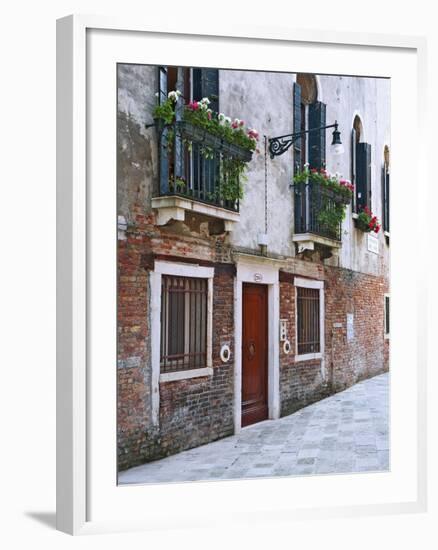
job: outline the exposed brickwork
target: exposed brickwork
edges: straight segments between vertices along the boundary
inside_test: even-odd
[[[280,385],[281,415],[287,415],[332,393],[340,391],[361,380],[389,370],[389,341],[384,339],[383,324],[383,306],[384,294],[387,290],[386,281],[381,277],[376,277],[338,268],[328,267],[321,269],[319,278],[325,280],[325,379],[321,374],[321,361],[295,362],[295,288],[293,284],[294,273],[280,273],[280,317],[288,321],[288,336],[292,346],[292,352],[286,356],[281,346],[280,355]],[[347,342],[346,317],[347,313],[354,313],[354,339]],[[340,328],[333,327],[334,323],[342,323]],[[306,276],[305,270],[301,269],[300,276]]]
[[[326,288],[326,365],[331,386],[334,391],[340,391],[363,379],[367,378],[388,370],[388,340],[384,340],[384,294],[387,290],[387,283],[383,277],[377,277],[344,269],[334,268],[325,268]],[[354,313],[354,339],[347,342],[346,317],[347,313]],[[342,323],[342,328],[333,327],[333,323]]]
[[[223,235],[212,237],[181,233],[180,226],[157,228],[152,216],[146,217],[139,212],[127,232],[127,239],[119,241],[118,263],[119,267],[118,322],[118,462],[120,470],[233,434],[233,395],[234,317],[234,264],[216,262],[230,257]],[[159,427],[152,426],[151,401],[151,390],[149,281],[148,275],[155,258],[167,259],[188,261],[216,267],[213,285],[213,376],[164,383],[160,383],[160,396]],[[225,342],[231,347],[232,356],[228,364],[223,364],[219,357],[220,348]]]

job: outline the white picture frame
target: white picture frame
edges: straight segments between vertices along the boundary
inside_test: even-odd
[[[93,142],[89,139],[90,105],[93,64],[90,57],[100,48],[97,37],[102,37],[107,45],[129,36],[133,42],[120,52],[120,62],[141,62],[138,41],[144,37],[168,46],[159,56],[179,62],[185,50],[174,45],[202,44],[205,56],[207,42],[213,53],[213,42],[221,41],[224,60],[234,44],[245,45],[235,57],[236,67],[256,68],[267,62],[267,51],[271,53],[271,70],[280,70],[288,48],[298,48],[314,57],[319,47],[330,51],[330,59],[315,61],[316,72],[332,72],[342,50],[344,67],[354,51],[356,69],[366,65],[356,57],[360,49],[379,73],[377,60],[390,55],[397,61],[387,68],[388,75],[395,75],[403,69],[408,85],[395,91],[408,94],[407,117],[410,129],[410,141],[417,144],[415,177],[419,196],[425,189],[424,159],[425,87],[425,41],[420,38],[385,35],[342,33],[286,29],[233,27],[229,32],[206,25],[187,28],[155,27],[142,22],[93,16],[70,16],[57,21],[57,30],[57,339],[57,529],[72,534],[79,534],[188,525],[208,526],[220,512],[227,521],[315,518],[351,515],[425,511],[426,507],[426,316],[417,315],[426,308],[425,277],[418,266],[410,265],[409,276],[413,286],[412,295],[402,304],[396,298],[401,295],[400,273],[393,269],[391,280],[391,337],[392,357],[404,357],[403,364],[411,366],[412,372],[392,368],[391,403],[392,420],[404,414],[402,400],[411,391],[414,412],[403,435],[409,442],[403,462],[388,474],[380,474],[378,485],[387,486],[387,494],[362,496],[373,484],[374,474],[248,481],[199,483],[126,488],[108,487],[107,493],[99,483],[108,474],[112,480],[115,455],[96,456],[94,422],[103,422],[98,446],[105,450],[116,429],[112,406],[115,388],[103,381],[98,395],[95,384],[98,365],[107,359],[99,353],[99,340],[109,336],[103,321],[101,337],[94,331],[96,310],[93,268],[98,269],[90,256],[95,249],[96,228],[112,220],[111,200],[96,204],[94,192],[89,183],[94,177]],[[406,144],[399,140],[394,127],[392,178],[400,177],[400,196],[392,201],[391,259],[397,265],[404,250],[417,246],[413,232],[402,234],[397,209],[407,204],[402,192],[406,182],[398,167],[406,151]],[[171,508],[164,518],[164,504],[171,498],[179,503],[189,492],[211,512],[188,519]],[[346,477],[352,485],[335,503],[319,498],[291,502],[284,493],[293,486],[299,495],[305,486],[313,495],[345,485]],[[117,228],[114,220],[113,234],[105,232],[98,264],[112,266],[111,238],[116,242]],[[407,341],[400,313],[412,316],[411,333],[416,336]],[[95,412],[96,402],[101,396],[110,410],[104,421]],[[240,499],[249,505],[244,515],[225,505]],[[397,468],[408,473],[403,487],[395,491]],[[266,506],[261,508],[252,503],[261,486],[266,497]],[[420,232],[425,222],[413,206],[412,223]],[[392,435],[393,453],[404,444],[397,429]],[[143,513],[130,515],[129,506],[144,503]],[[96,480],[94,464],[99,459],[103,478]],[[115,494],[127,513],[122,515],[113,498]],[[110,285],[103,285],[102,292],[110,290],[115,278],[109,275]],[[406,344],[400,356],[397,351],[402,341]],[[110,174],[108,194],[115,183]],[[250,53],[256,49],[261,55],[258,60]],[[110,307],[115,301],[115,296],[107,296]],[[102,155],[107,152],[102,134]],[[97,501],[109,504],[98,510]],[[115,333],[109,354],[115,350]],[[212,501],[212,495],[219,504],[216,510]],[[394,85],[399,86],[397,76],[393,76]],[[393,112],[401,106],[394,101]]]

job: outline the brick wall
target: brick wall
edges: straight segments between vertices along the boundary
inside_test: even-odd
[[[230,250],[223,235],[216,236],[193,231],[184,233],[178,225],[158,229],[152,216],[144,216],[140,209],[136,212],[135,221],[127,230],[125,240],[119,240],[118,269],[118,461],[120,470],[212,441],[233,434],[233,404],[234,312],[234,266],[230,262]],[[388,291],[385,279],[307,261],[289,258],[288,273],[280,272],[280,318],[288,320],[288,334],[293,351],[286,355],[280,345],[280,390],[281,416],[286,415],[366,378],[387,370],[389,358],[389,341],[383,338],[383,294]],[[215,266],[213,305],[213,376],[162,383],[160,389],[159,427],[153,426],[151,420],[151,390],[149,286],[149,272],[153,267],[154,258],[188,261]],[[292,281],[296,275],[325,281],[326,339],[324,377],[320,361],[295,362],[295,288]],[[354,313],[355,339],[347,342],[346,313]],[[220,347],[227,342],[233,353],[228,364],[223,364],[219,357]]]
[[[384,339],[384,293],[388,291],[387,281],[382,277],[373,276],[344,269],[328,267],[325,270],[326,302],[326,365],[331,386],[334,391],[340,391],[357,382],[388,370],[389,366],[389,341]],[[347,341],[346,314],[351,312],[354,316],[354,337],[351,341]],[[334,323],[342,323],[342,327],[338,328],[334,327]]]
[[[212,237],[178,233],[178,227],[160,229],[155,226],[153,217],[145,217],[138,211],[134,223],[128,228],[125,240],[119,240],[118,259],[118,465],[120,470],[233,434],[233,383],[234,303],[234,265],[227,263],[213,263],[216,258],[223,260],[229,257],[223,236]],[[151,401],[150,322],[149,270],[153,267],[153,258],[198,262],[215,266],[215,275],[213,283],[213,376],[164,383],[160,384],[160,396],[159,427],[152,426]],[[219,356],[220,348],[225,343],[229,344],[233,355],[227,364],[222,363]]]
[[[383,277],[377,277],[339,268],[325,267],[318,275],[325,283],[325,378],[321,371],[321,361],[295,362],[295,288],[293,284],[294,275],[290,273],[280,274],[280,317],[288,321],[288,336],[292,346],[292,352],[285,355],[281,345],[280,356],[280,387],[281,415],[284,416],[331,394],[342,390],[361,380],[387,371],[389,367],[389,340],[384,340],[383,315],[384,293],[388,291],[387,282]],[[347,342],[346,313],[354,313],[354,339]],[[310,276],[303,261],[299,272],[301,276]],[[333,326],[340,323],[341,327]]]

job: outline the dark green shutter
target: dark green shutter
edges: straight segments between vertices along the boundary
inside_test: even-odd
[[[165,127],[159,136],[160,144],[160,166],[159,170],[160,182],[160,194],[166,194],[169,189],[169,167],[167,143],[168,135],[167,137],[168,131]],[[158,67],[158,100],[161,105],[167,98],[167,67]]]
[[[366,206],[370,207],[371,203],[371,145],[367,143],[357,143],[356,148],[356,204],[359,211]]]
[[[176,177],[180,177],[184,176],[184,148],[183,141],[179,132],[175,132],[174,141],[174,171]],[[185,89],[184,82],[184,68],[178,66],[177,73],[177,78],[176,89],[180,91],[183,95]],[[183,102],[180,98],[176,105],[175,112],[175,117],[176,121],[181,121],[183,116]]]
[[[219,108],[219,69],[203,68],[198,69],[194,68],[193,70],[193,100],[198,101],[204,97],[208,97],[210,101],[210,108],[214,111],[218,112]]]
[[[298,83],[294,83],[293,94],[293,133],[301,132],[301,87]],[[301,138],[298,138],[294,143],[294,160],[295,172],[299,172],[301,165],[301,157],[302,153],[301,148]]]
[[[322,128],[322,130],[309,133],[309,162],[310,168],[320,169],[325,167],[326,161],[326,130]],[[317,102],[310,104],[308,108],[309,109],[308,120],[309,130],[326,126],[326,106],[323,102]]]
[[[383,169],[382,185],[383,197],[382,196],[383,204],[383,231],[390,231],[389,206],[389,184],[390,176],[389,171],[385,163]]]
[[[351,137],[351,182],[354,186],[356,190],[357,177],[356,170],[356,131],[353,127]],[[356,204],[357,197],[357,193],[354,193],[352,200],[353,202],[353,212],[357,212],[357,202]]]

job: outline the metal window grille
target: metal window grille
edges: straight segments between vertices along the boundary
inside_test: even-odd
[[[320,293],[319,289],[313,289],[309,288],[297,287],[297,340],[298,354],[316,353],[320,352]]]
[[[173,372],[206,367],[207,317],[207,299],[208,287],[206,279],[182,277],[163,275],[162,280],[161,315],[161,345],[160,362],[161,372]]]
[[[385,334],[388,335],[390,334],[390,300],[389,296],[385,296]]]

